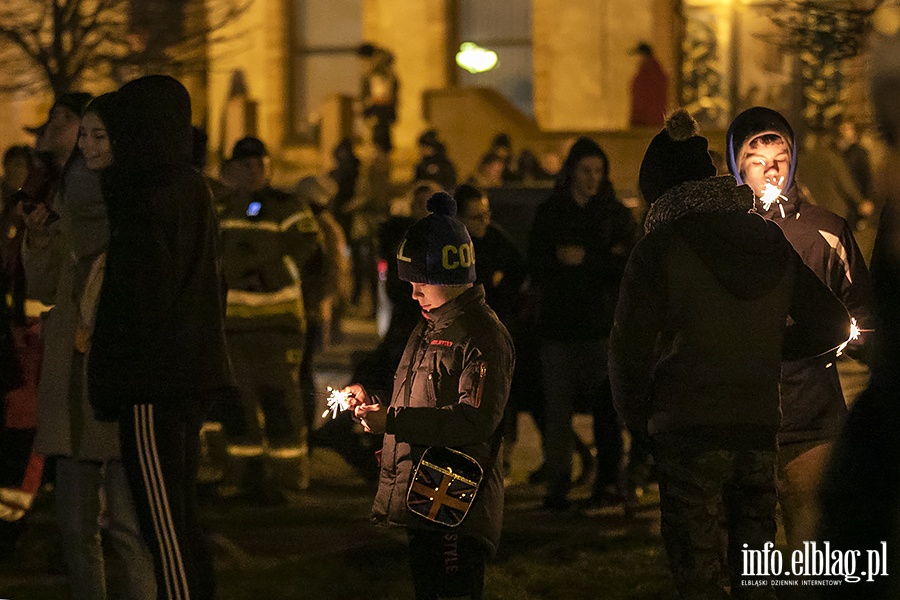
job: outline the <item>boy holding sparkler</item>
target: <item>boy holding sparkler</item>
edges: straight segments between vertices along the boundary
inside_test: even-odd
[[[405,526],[408,531],[410,559],[417,600],[444,598],[482,598],[485,558],[497,549],[503,513],[502,430],[500,425],[507,402],[514,363],[514,351],[510,335],[485,302],[483,286],[474,284],[476,277],[472,242],[465,226],[455,218],[456,204],[450,195],[440,191],[428,200],[429,215],[411,226],[397,253],[400,278],[413,284],[412,296],[420,304],[424,317],[410,336],[396,373],[390,404],[385,396],[356,384],[344,388],[349,405],[368,431],[385,432],[379,485],[371,518],[378,525]],[[476,460],[484,475],[464,518],[454,526],[437,524],[413,512],[406,501],[418,462],[427,448],[454,448]],[[433,511],[440,512],[442,502],[458,505],[459,498],[447,498],[435,487]]]
[[[841,301],[862,333],[843,350],[853,358],[863,359],[873,326],[870,304],[870,276],[849,224],[843,218],[809,202],[795,178],[796,150],[793,130],[782,115],[766,107],[754,107],[739,114],[728,129],[726,155],[730,171],[740,183],[746,183],[754,191],[756,212],[778,224],[803,261]],[[782,424],[779,432],[778,491],[784,525],[789,544],[795,549],[812,540],[817,516],[816,498],[820,478],[834,439],[838,435],[847,411],[837,368],[836,352],[827,354],[783,363],[781,381]]]

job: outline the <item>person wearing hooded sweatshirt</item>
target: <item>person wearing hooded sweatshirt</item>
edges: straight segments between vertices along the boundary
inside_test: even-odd
[[[367,430],[384,434],[379,483],[371,519],[377,525],[404,526],[408,531],[410,559],[417,600],[481,598],[486,557],[496,552],[502,523],[504,496],[502,465],[503,418],[516,356],[510,335],[485,300],[484,286],[477,284],[472,241],[463,224],[455,218],[456,201],[443,191],[430,197],[426,208],[433,213],[413,224],[397,251],[399,278],[412,284],[412,297],[421,305],[423,318],[412,332],[396,372],[389,407],[384,392],[354,384],[342,390],[350,394],[350,405]],[[438,524],[415,512],[406,492],[422,484],[412,482],[416,465],[428,447],[454,448],[478,461],[484,476],[464,517],[454,526]],[[444,500],[435,492],[427,511],[439,515],[447,504],[466,498],[466,491]],[[444,472],[443,483],[448,483],[449,472]]]
[[[805,201],[795,178],[796,153],[793,131],[782,115],[766,107],[754,107],[738,115],[729,127],[726,144],[726,159],[731,172],[739,182],[748,184],[754,193],[754,211],[779,225],[804,262],[843,303],[861,331],[857,339],[851,340],[844,351],[852,357],[865,360],[874,324],[870,306],[871,284],[869,273],[850,226],[843,218]],[[846,406],[837,369],[837,352],[783,363],[781,380],[782,422],[779,434],[778,484],[783,523],[789,544],[795,549],[813,538],[817,514],[816,497],[819,480],[833,440],[839,432],[846,413]]]
[[[110,229],[105,271],[98,304],[87,371],[88,395],[96,417],[101,420],[118,420],[121,452],[142,534],[154,559],[159,598],[213,598],[215,585],[212,564],[198,520],[195,489],[199,455],[199,430],[209,405],[234,387],[224,334],[224,299],[218,263],[216,215],[211,193],[201,174],[191,167],[191,108],[189,94],[182,84],[169,76],[153,75],[131,81],[119,89],[108,128],[113,144],[114,163],[101,176]]]
[[[65,168],[60,196],[54,206],[61,218],[48,226],[44,243],[28,243],[22,256],[30,288],[43,303],[54,306],[43,316],[42,335],[45,347],[39,391],[36,447],[42,454],[55,458],[56,474],[54,487],[68,579],[73,599],[102,599],[106,597],[106,569],[101,542],[101,513],[106,515],[104,528],[112,552],[128,569],[126,573],[126,598],[141,600],[157,595],[152,559],[142,539],[120,454],[117,425],[94,419],[86,393],[85,371],[94,314],[103,275],[109,232],[99,173],[111,163],[112,151],[106,126],[114,106],[114,92],[94,98],[85,110],[78,139],[78,147]]]
[[[679,596],[686,598],[724,598],[719,554],[720,519],[724,517],[728,532],[728,566],[734,598],[775,598],[769,587],[741,587],[742,548],[759,549],[775,539],[775,480],[776,436],[779,424],[779,378],[781,359],[823,354],[848,339],[850,319],[840,303],[803,262],[776,225],[749,212],[754,201],[750,189],[737,186],[733,176],[719,177],[693,119],[683,110],[676,112],[647,148],[640,170],[640,191],[651,205],[645,225],[646,232],[629,257],[622,283],[610,339],[609,369],[615,406],[630,428],[650,433],[660,484],[662,536]]]
[[[601,147],[589,138],[581,137],[573,145],[564,163],[551,196],[537,208],[528,242],[528,262],[539,299],[538,334],[541,338],[541,365],[544,388],[546,432],[544,436],[544,458],[547,470],[547,492],[544,504],[550,511],[568,508],[574,435],[571,422],[577,396],[588,398],[594,411],[594,433],[598,462],[591,504],[621,504],[619,464],[622,457],[622,440],[618,419],[609,400],[606,368],[608,337],[620,279],[636,232],[631,214],[618,200],[608,176],[608,161]]]

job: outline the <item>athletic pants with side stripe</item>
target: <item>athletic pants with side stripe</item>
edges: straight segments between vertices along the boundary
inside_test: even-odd
[[[153,557],[157,581],[158,598],[162,600],[205,600],[213,598],[215,589],[212,557],[206,545],[205,537],[199,523],[196,495],[196,485],[199,457],[199,431],[208,406],[205,402],[184,400],[180,402],[165,402],[153,404],[137,404],[123,411],[120,421],[120,436],[122,459],[128,478],[142,535]]]

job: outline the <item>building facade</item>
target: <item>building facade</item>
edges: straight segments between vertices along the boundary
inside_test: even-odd
[[[227,156],[234,141],[245,134],[257,135],[270,146],[276,165],[327,168],[330,148],[340,137],[361,129],[349,100],[359,94],[360,70],[354,51],[361,42],[371,42],[392,51],[400,84],[398,119],[393,132],[400,162],[412,161],[417,135],[437,121],[432,91],[487,88],[506,104],[491,107],[491,98],[466,105],[460,119],[477,120],[480,115],[507,115],[498,124],[516,129],[521,123],[550,134],[620,132],[628,130],[630,82],[639,61],[630,51],[640,42],[650,43],[669,78],[669,107],[686,104],[708,130],[721,129],[741,108],[764,103],[797,119],[851,107],[865,106],[864,63],[860,58],[809,66],[809,52],[784,52],[789,36],[772,18],[785,15],[791,2],[750,0],[390,0],[253,0],[246,11],[208,38],[205,71],[189,83],[195,102],[195,120],[208,128],[211,155]],[[23,128],[41,122],[52,99],[46,94],[17,93],[0,113],[0,129],[5,145],[30,141]],[[468,73],[454,62],[462,42],[471,42],[498,55],[497,67],[484,73]],[[810,108],[799,81],[803,72],[829,73],[830,102]],[[91,91],[105,91],[101,81],[85,86]],[[210,6],[221,0],[198,0]]]

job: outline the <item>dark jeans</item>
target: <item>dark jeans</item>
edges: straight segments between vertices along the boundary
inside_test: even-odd
[[[472,537],[449,532],[408,530],[410,564],[415,588],[415,600],[481,600],[483,591],[486,553],[485,547]]]
[[[653,442],[659,479],[661,502],[661,530],[671,569],[680,598],[713,599],[728,598],[723,585],[721,523],[725,521],[727,532],[727,568],[731,586],[731,597],[735,599],[775,599],[774,590],[769,587],[742,587],[742,549],[760,550],[766,542],[774,542],[776,533],[775,451],[692,450],[685,440],[674,434],[655,435]]]
[[[60,456],[56,461],[56,481],[55,490],[58,520],[63,542],[63,551],[71,593],[74,599],[103,599],[107,597],[106,574],[110,566],[105,559],[101,542],[101,513],[105,516],[103,529],[107,535],[107,541],[114,559],[113,566],[124,567],[125,597],[131,600],[146,600],[155,596],[157,590],[152,559],[141,536],[123,464],[118,459],[104,463],[79,460]]]
[[[190,598],[194,600],[206,600],[214,597],[215,589],[212,557],[208,550],[198,517],[196,486],[199,457],[199,433],[207,408],[206,403],[193,398],[179,398],[156,404],[138,404],[122,412],[119,423],[122,458],[143,538],[153,556],[159,599]]]
[[[594,432],[598,455],[598,473],[596,484],[601,488],[618,482],[622,448],[622,440],[616,412],[612,406],[607,369],[608,343],[606,339],[597,340],[547,341],[541,347],[541,365],[545,403],[544,410],[546,427],[543,440],[545,458],[548,470],[548,498],[559,499],[567,497],[571,483],[573,441],[572,418],[579,397],[587,398],[594,416]]]
[[[791,550],[803,548],[803,542],[815,540],[816,530],[819,514],[818,498],[820,483],[830,455],[832,446],[831,442],[815,441],[781,446],[779,450],[778,482],[778,495],[785,532]]]

